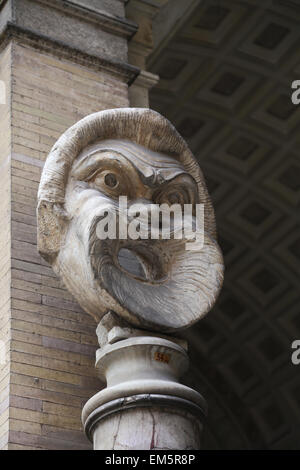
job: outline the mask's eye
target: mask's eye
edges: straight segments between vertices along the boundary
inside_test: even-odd
[[[180,193],[176,191],[170,191],[170,192],[166,194],[165,199],[164,197],[165,201],[163,202],[166,202],[171,205],[174,204],[179,204],[181,205],[185,203],[183,194]]]
[[[189,193],[185,188],[181,188],[177,187],[179,188],[170,188],[157,194],[155,198],[155,202],[159,204],[164,204],[164,203],[169,205],[178,204],[182,206],[185,204],[194,203],[193,199]]]
[[[104,181],[106,186],[113,189],[114,188],[116,188],[119,184],[119,182],[115,174],[111,173],[107,173],[104,177]]]
[[[169,183],[164,185],[155,192],[154,191],[153,198],[154,202],[158,204],[168,204],[169,206],[177,204],[181,205],[182,207],[186,204],[190,204],[194,205],[197,200],[197,188],[196,183],[193,178],[188,175],[184,174],[179,176]]]
[[[118,173],[112,170],[105,170],[99,172],[88,180],[90,186],[108,195],[113,197],[117,197],[121,195],[127,195],[127,186]]]

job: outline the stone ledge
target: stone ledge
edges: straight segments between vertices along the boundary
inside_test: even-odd
[[[80,17],[88,21],[96,22],[102,29],[114,34],[123,37],[130,38],[138,31],[138,25],[134,22],[125,18],[107,13],[98,9],[95,9],[85,5],[83,3],[79,4],[71,0],[34,0],[40,3],[49,6],[49,4],[65,13],[67,12],[74,16]]]
[[[49,6],[60,10],[61,11],[70,13],[71,15],[83,18],[87,21],[95,22],[101,26],[106,30],[120,36],[130,38],[138,31],[138,25],[132,21],[116,13],[115,15],[100,8],[91,7],[91,5],[87,6],[83,1],[79,2],[70,0],[35,0],[35,2]],[[11,3],[11,18],[16,19],[16,3],[12,0],[0,0],[0,14],[5,5]]]
[[[72,61],[81,65],[87,66],[95,70],[101,70],[120,78],[130,86],[140,73],[140,69],[124,62],[119,62],[87,54],[66,44],[61,41],[56,41],[27,29],[19,27],[12,23],[8,22],[5,29],[0,36],[0,47],[5,47],[5,46],[9,40],[13,39],[21,43],[21,45],[28,45],[38,50],[50,53],[60,58]]]
[[[0,7],[0,35],[6,28],[7,24],[12,24],[18,27],[54,41],[59,41],[90,56],[96,56],[110,60],[122,62],[127,62],[127,41],[138,31],[138,26],[133,22],[121,16],[85,5],[83,1],[79,3],[71,0],[6,0]]]

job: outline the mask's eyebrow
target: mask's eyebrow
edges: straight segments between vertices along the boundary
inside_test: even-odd
[[[85,180],[91,178],[93,174],[102,169],[110,169],[118,171],[131,170],[133,170],[132,166],[128,164],[128,160],[123,156],[114,152],[109,152],[106,150],[98,150],[93,153],[87,154],[79,160],[75,162],[71,171],[71,176],[76,179],[81,180]]]
[[[139,178],[146,185],[150,187],[166,183],[183,174],[189,175],[180,164],[173,160],[164,165],[158,166],[146,161],[131,153],[124,151],[125,155],[116,151],[105,149],[98,149],[91,153],[87,153],[78,160],[74,165],[71,172],[71,176],[78,180],[86,180],[92,177],[94,173],[98,172],[101,168],[107,170],[111,169],[117,171],[122,175],[126,173],[127,177],[133,181]]]

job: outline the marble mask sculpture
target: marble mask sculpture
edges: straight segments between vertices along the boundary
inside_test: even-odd
[[[217,243],[214,213],[201,170],[186,143],[167,119],[152,110],[139,108],[123,108],[104,111],[87,116],[64,133],[51,150],[43,169],[38,196],[38,248],[42,257],[47,260],[82,307],[99,322],[108,311],[112,311],[133,326],[165,332],[169,332],[188,327],[206,314],[213,306],[220,290],[223,278],[223,259]],[[205,204],[204,246],[191,250],[186,250],[186,240],[141,240],[99,240],[95,229],[104,211],[113,211],[119,196],[127,196],[129,206],[138,202],[145,204],[158,203]]]

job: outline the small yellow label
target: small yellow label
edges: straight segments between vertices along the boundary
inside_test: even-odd
[[[155,352],[154,357],[155,360],[161,362],[165,363],[169,363],[170,359],[170,355],[163,353],[159,352]]]

